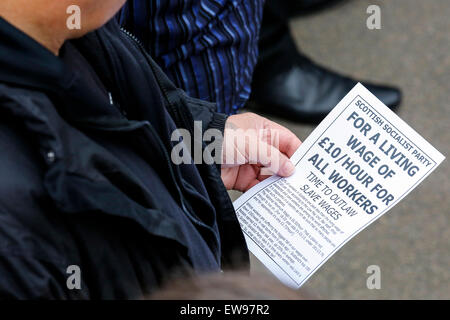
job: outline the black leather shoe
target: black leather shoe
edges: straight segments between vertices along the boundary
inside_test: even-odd
[[[265,66],[259,66],[255,69],[250,106],[259,111],[279,116],[289,120],[304,122],[320,122],[354,86],[358,81],[351,78],[326,69],[298,53],[292,64],[288,67],[279,72],[274,72],[272,67],[271,72],[265,72],[261,69]],[[381,85],[377,85],[360,81],[363,85],[391,109],[398,107],[401,101],[401,92],[397,88]]]

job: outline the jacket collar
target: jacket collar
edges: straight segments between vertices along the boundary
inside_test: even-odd
[[[62,89],[66,89],[70,86],[73,79],[73,73],[68,70],[62,61],[56,56],[36,41],[15,27],[4,19],[0,17],[0,81],[21,86],[35,88],[47,91],[53,91]]]
[[[33,39],[0,17],[0,82],[15,86],[29,88],[46,93],[53,99],[59,99],[55,104],[60,114],[67,120],[80,123],[97,121],[115,123],[121,118],[114,113],[109,105],[109,100],[99,96],[87,86],[76,70],[72,69],[62,58],[55,55]],[[61,49],[61,57],[69,46],[74,46],[68,40]]]

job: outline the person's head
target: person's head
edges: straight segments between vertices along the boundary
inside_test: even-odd
[[[23,0],[0,0],[0,16],[4,18],[55,53],[57,53],[59,49],[65,40],[80,37],[100,27],[113,17],[124,4],[127,0]],[[73,15],[79,13],[80,20],[80,29],[69,28],[67,22],[73,21]],[[77,10],[69,10],[75,8]]]
[[[288,288],[272,276],[261,272],[252,274],[250,277],[246,271],[228,271],[224,273],[214,273],[202,275],[178,276],[167,282],[165,286],[144,299],[159,300],[208,300],[210,299],[219,300],[313,300],[317,298],[306,290],[296,291]]]

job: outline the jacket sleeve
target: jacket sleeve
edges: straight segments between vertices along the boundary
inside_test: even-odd
[[[190,97],[186,93],[182,92],[187,106],[193,117],[194,121],[201,121],[204,131],[208,129],[218,129],[223,134],[225,128],[225,124],[228,117],[226,114],[216,112],[216,105],[213,103]]]

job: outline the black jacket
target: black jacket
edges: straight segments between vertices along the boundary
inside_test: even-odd
[[[244,239],[231,202],[215,165],[195,165],[206,191],[209,203],[196,202],[195,190],[189,190],[185,183],[190,177],[170,162],[168,137],[159,129],[149,123],[165,107],[178,128],[186,128],[193,134],[193,120],[202,120],[204,130],[210,128],[223,129],[226,116],[214,112],[214,105],[187,97],[181,90],[176,89],[139,45],[113,21],[97,31],[68,44],[76,47],[93,67],[118,104],[134,106],[128,119],[106,115],[96,108],[103,102],[77,88],[80,84],[58,59],[37,43],[0,18],[0,298],[140,298],[154,290],[176,269],[192,267],[186,238],[177,221],[160,210],[159,202],[167,201],[167,195],[146,189],[127,168],[93,138],[102,135],[113,142],[132,133],[134,143],[144,150],[151,146],[149,153],[170,191],[196,226],[224,268],[235,263],[248,264],[248,255]],[[81,290],[70,290],[67,285],[71,264],[81,268]],[[202,212],[210,204],[215,210],[214,215],[207,215]]]

